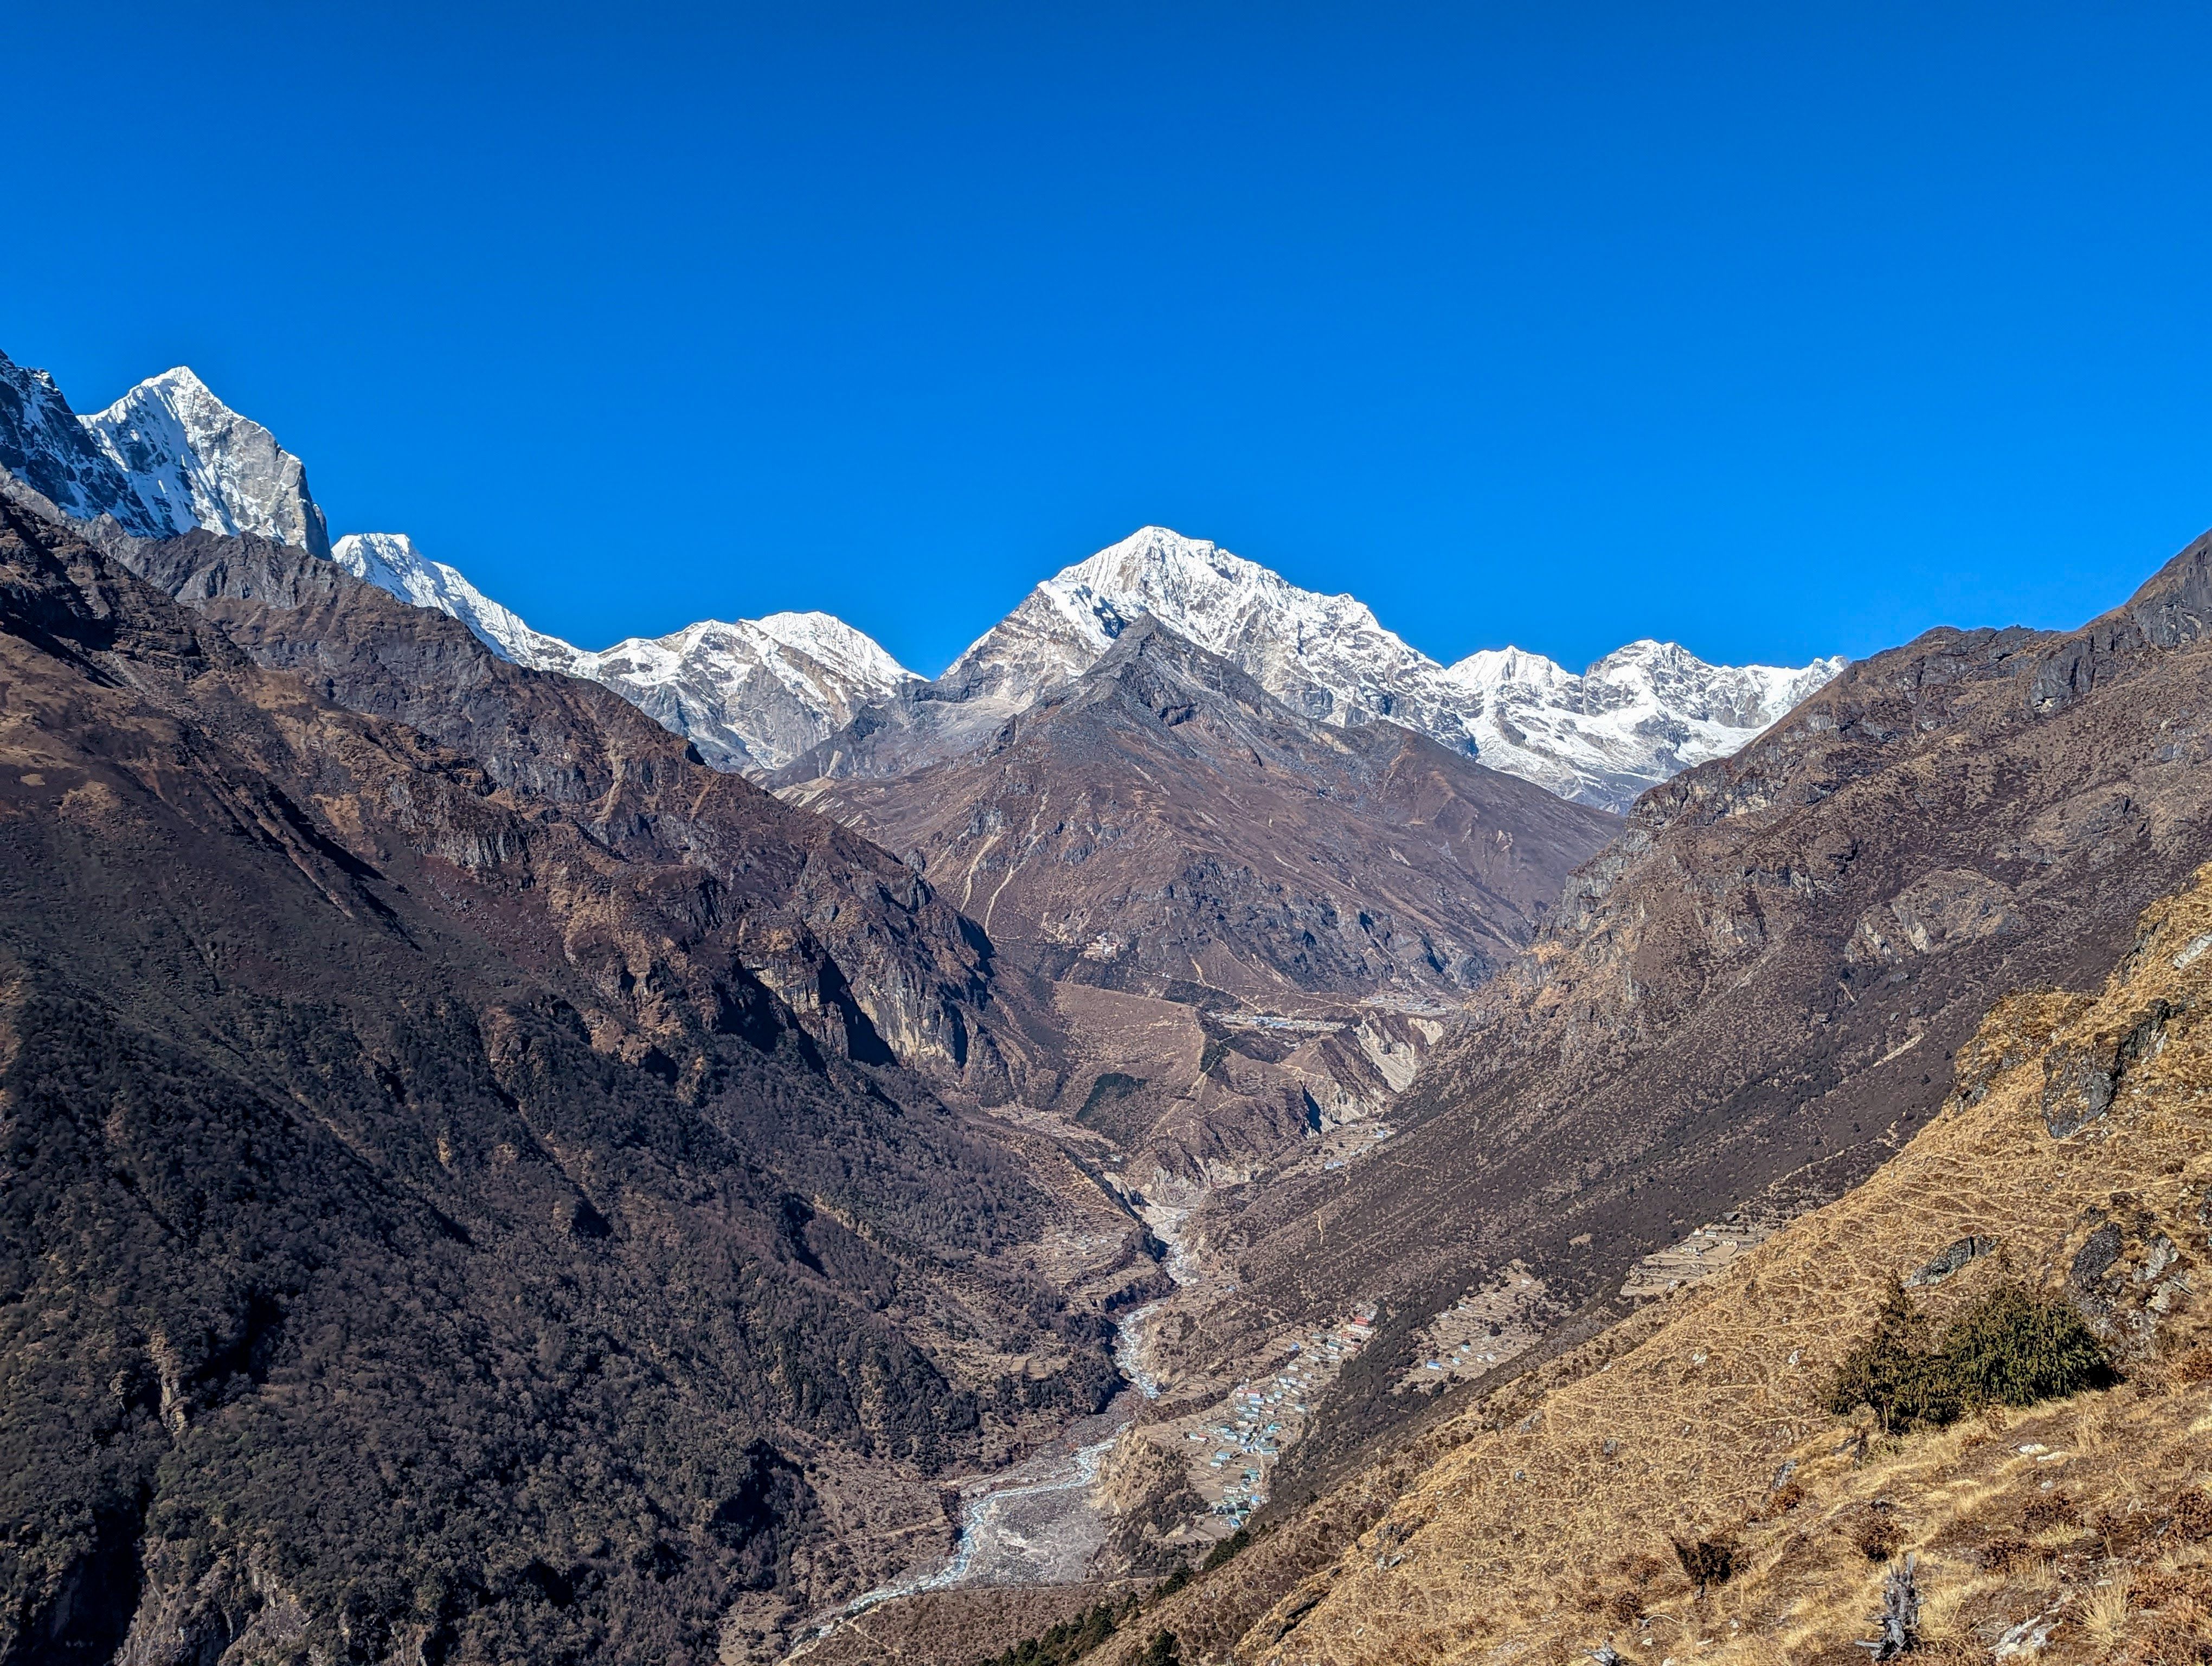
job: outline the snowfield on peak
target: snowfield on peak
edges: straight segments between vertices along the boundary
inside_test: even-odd
[[[1347,704],[1370,715],[1403,718],[1402,708],[1441,667],[1379,624],[1370,609],[1350,596],[1327,597],[1297,588],[1271,570],[1206,542],[1151,526],[1045,580],[1002,622],[971,647],[946,674],[947,679],[1053,683],[1079,673],[1103,655],[1127,624],[1146,612],[1195,645],[1237,663],[1279,697],[1310,717],[1341,722],[1352,717]]]
[[[562,640],[533,630],[513,611],[486,596],[453,567],[423,556],[406,533],[345,534],[331,547],[331,558],[353,575],[416,606],[441,611],[464,623],[478,639],[502,657],[529,668],[572,672],[580,652]]]
[[[866,635],[823,612],[780,612],[759,620],[703,621],[659,639],[632,638],[594,653],[532,629],[510,610],[486,596],[452,566],[425,557],[406,534],[368,533],[346,535],[333,547],[332,557],[356,575],[413,605],[449,613],[501,656],[529,668],[591,678],[612,689],[671,730],[692,740],[708,763],[731,769],[761,771],[778,767],[846,723],[867,704],[919,680]]]
[[[866,707],[922,679],[900,665],[873,640],[828,613],[784,611],[753,620],[700,622],[660,639],[631,638],[599,653],[579,654],[571,670],[614,689],[670,729],[691,739],[708,763],[727,769],[759,772],[779,768],[852,720]]]
[[[147,524],[167,523],[177,533],[198,526],[224,533],[259,535],[326,556],[331,553],[324,517],[308,491],[303,463],[279,447],[268,429],[228,409],[188,368],[178,367],[139,384],[105,411],[79,419],[125,477],[130,492]]]
[[[1511,648],[1480,652],[1447,667],[1402,641],[1352,596],[1321,596],[1212,544],[1151,526],[1049,578],[966,652],[940,681],[971,698],[1018,711],[1047,689],[1088,669],[1134,618],[1148,614],[1195,644],[1232,661],[1292,709],[1328,723],[1393,721],[1570,799],[1621,812],[1644,789],[1697,763],[1731,753],[1844,668],[1841,657],[1797,668],[1711,666],[1675,645],[1644,641],[1617,649],[1578,677],[1546,658]]]
[[[1482,761],[1569,797],[1622,811],[1646,787],[1698,764],[1730,755],[1840,672],[1847,662],[1838,655],[1799,668],[1711,666],[1677,645],[1645,639],[1619,648],[1577,677],[1550,660],[1515,648],[1480,652],[1451,666],[1443,675],[1467,692],[1464,721]]]

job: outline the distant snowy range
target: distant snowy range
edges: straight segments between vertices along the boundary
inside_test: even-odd
[[[61,514],[143,538],[169,538],[198,526],[303,547],[410,603],[455,617],[497,654],[523,666],[599,680],[692,743],[710,764],[786,784],[821,775],[887,772],[987,743],[1002,724],[1097,662],[1122,630],[1144,615],[1239,667],[1291,709],[1328,724],[1394,721],[1571,800],[1622,812],[1642,791],[1690,767],[1734,752],[1844,668],[1840,656],[1796,667],[1710,666],[1673,643],[1638,640],[1575,674],[1544,657],[1507,647],[1443,665],[1407,645],[1352,596],[1321,596],[1208,542],[1150,526],[1047,579],[933,682],[907,670],[866,635],[825,612],[778,612],[757,620],[703,621],[668,635],[589,651],[538,631],[402,533],[362,532],[331,540],[301,464],[263,427],[228,409],[186,368],[148,379],[100,413],[77,416],[46,372],[19,367],[0,353],[0,472]]]

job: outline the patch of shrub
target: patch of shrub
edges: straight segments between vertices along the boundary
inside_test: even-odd
[[[1699,1591],[1726,1582],[1735,1571],[1735,1547],[1730,1540],[1723,1539],[1673,1540],[1674,1551],[1684,1571]]]
[[[1901,1547],[1903,1540],[1902,1529],[1890,1515],[1883,1511],[1871,1511],[1857,1520],[1847,1531],[1850,1542],[1869,1562],[1879,1564],[1891,1560]]]
[[[1614,1591],[1606,1601],[1606,1611],[1615,1622],[1623,1626],[1633,1625],[1642,1618],[1644,1611],[1644,1604],[1641,1593],[1631,1588]]]
[[[1202,1562],[1200,1571],[1210,1572],[1230,1560],[1247,1547],[1253,1541],[1254,1536],[1249,1526],[1240,1525],[1230,1536],[1215,1543],[1208,1552]]]
[[[1041,1635],[1023,1640],[983,1663],[981,1666],[1067,1666],[1109,1640],[1134,1608],[1133,1596],[1118,1612],[1114,1605],[1103,1601],[1085,1613],[1047,1629]]]
[[[1796,1507],[1805,1499],[1805,1489],[1800,1482],[1791,1480],[1773,1492],[1760,1507],[1757,1518],[1760,1520],[1772,1520]]]
[[[1996,1287],[1954,1321],[1945,1334],[1942,1353],[1961,1401],[1969,1409],[1993,1404],[2018,1408],[2111,1384],[2116,1380],[2104,1346],[2070,1304],[2037,1296],[2018,1282],[2008,1281]]]
[[[2052,1553],[2017,1533],[2000,1533],[1987,1541],[1979,1554],[1984,1567],[1995,1572],[2009,1573],[2036,1566],[2052,1559]]]
[[[2173,1365],[2174,1378],[2180,1385],[2190,1386],[2212,1383],[2212,1346],[2199,1346],[2179,1358]]]
[[[1178,1636],[1171,1632],[1162,1630],[1155,1632],[1145,1651],[1139,1658],[1138,1666],[1182,1666]]]
[[[2021,1407],[2110,1384],[2116,1379],[2103,1345],[2072,1307],[2008,1280],[1967,1309],[1931,1345],[1924,1316],[1914,1311],[1899,1281],[1893,1278],[1871,1336],[1850,1351],[1839,1366],[1826,1403],[1834,1414],[1849,1415],[1863,1404],[1872,1408],[1886,1434],[1946,1426],[1974,1411],[2002,1406]]]

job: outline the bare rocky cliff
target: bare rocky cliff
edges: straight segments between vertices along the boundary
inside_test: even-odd
[[[988,945],[921,879],[866,841],[781,803],[743,779],[706,768],[684,743],[596,683],[517,667],[489,652],[456,620],[404,605],[335,566],[270,541],[195,532],[163,543],[113,540],[115,556],[216,623],[258,663],[303,678],[325,698],[352,709],[401,721],[477,761],[499,787],[559,811],[561,822],[583,831],[592,857],[619,875],[617,913],[642,904],[657,933],[603,946],[605,982],[635,1002],[659,987],[696,984],[731,965],[775,989],[827,1044],[863,1060],[888,1056],[942,1070],[994,1097],[1006,1093],[1024,1052],[1019,1020],[1002,1018],[992,1002]],[[573,951],[601,908],[601,892],[592,886],[558,890]],[[528,849],[532,830],[522,825],[507,836]]]

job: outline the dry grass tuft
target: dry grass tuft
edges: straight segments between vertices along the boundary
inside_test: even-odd
[[[2098,1650],[2109,1651],[2117,1648],[2130,1618],[2131,1604],[2128,1585],[2121,1581],[2093,1591],[2081,1606],[2081,1622],[2086,1634]]]

